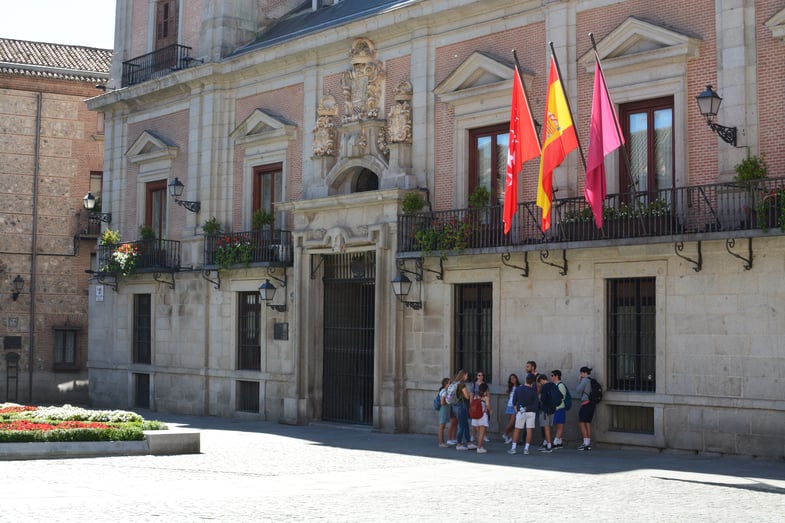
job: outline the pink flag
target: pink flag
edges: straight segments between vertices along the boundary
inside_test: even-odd
[[[614,106],[609,95],[598,57],[597,58],[595,73],[593,99],[592,107],[585,188],[584,192],[586,200],[591,206],[597,228],[601,228],[603,223],[603,203],[607,194],[604,161],[605,157],[624,143],[624,139],[619,128]]]
[[[517,210],[518,176],[524,163],[540,155],[540,148],[525,92],[517,67],[515,67],[513,83],[507,165],[503,217],[505,235],[509,232],[514,214]]]

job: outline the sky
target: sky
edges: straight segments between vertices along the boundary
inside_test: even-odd
[[[49,43],[77,45],[110,49],[114,47],[114,28],[115,0],[0,0],[2,11],[0,18],[0,37]]]

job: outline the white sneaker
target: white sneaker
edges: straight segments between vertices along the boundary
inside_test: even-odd
[[[441,448],[447,448],[450,446],[445,443],[440,443],[438,446]]]
[[[509,444],[512,442],[512,438],[505,434],[504,433],[503,438],[505,444]]]
[[[486,435],[483,439],[484,442],[489,442],[491,441],[490,438],[489,439]]]
[[[467,446],[463,445],[458,445],[454,448],[459,451],[463,451],[467,450]]]
[[[450,440],[446,441],[446,443],[448,446],[452,446],[457,444],[457,441],[455,440]]]
[[[470,443],[467,447],[468,450],[473,450],[479,448],[474,443]]]
[[[528,449],[524,449],[524,450],[523,454],[525,455],[529,455],[529,451]]]
[[[517,454],[517,450],[515,449],[511,449],[507,451],[508,454],[513,455]]]
[[[477,453],[487,453],[487,450],[484,448],[477,448]]]

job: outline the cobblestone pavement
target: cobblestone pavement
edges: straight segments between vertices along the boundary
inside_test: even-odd
[[[381,433],[326,424],[293,427],[266,422],[238,421],[214,418],[173,416],[151,413],[144,417],[177,423],[201,430],[201,453],[195,455],[116,457],[22,461],[0,461],[0,521],[49,522],[93,521],[98,522],[153,521],[161,522],[222,521],[414,521],[418,522],[555,520],[564,522],[581,521],[713,521],[782,521],[785,516],[785,462],[594,448],[590,453],[567,448],[550,454],[506,455],[507,446],[499,441],[489,442],[487,455],[437,448],[435,436]]]

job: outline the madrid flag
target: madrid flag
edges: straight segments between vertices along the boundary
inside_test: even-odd
[[[592,208],[596,227],[601,229],[603,222],[603,205],[606,195],[606,180],[604,162],[605,157],[624,143],[624,139],[618,127],[618,121],[613,104],[610,98],[599,61],[599,57],[596,59],[593,99],[590,129],[590,137],[586,170],[586,179],[584,192],[585,198]]]
[[[515,67],[513,83],[507,165],[506,170],[506,179],[503,216],[505,234],[509,233],[513,217],[517,210],[518,198],[518,177],[524,163],[539,156],[541,152],[537,136],[520,75],[517,67]]]
[[[559,76],[553,56],[551,56],[550,70],[546,98],[546,106],[543,143],[540,164],[536,204],[542,209],[542,232],[549,230],[551,223],[551,210],[553,194],[553,185],[552,180],[553,170],[561,164],[569,153],[578,147],[578,140],[564,91]]]

